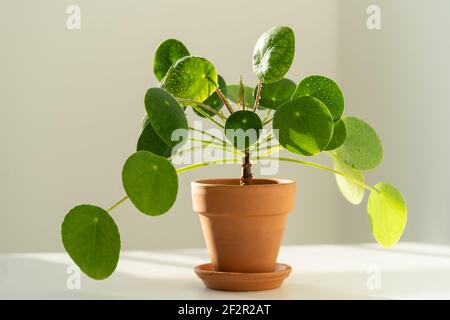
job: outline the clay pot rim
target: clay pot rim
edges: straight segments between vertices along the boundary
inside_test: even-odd
[[[259,182],[266,181],[269,183],[261,183],[249,185],[241,186],[239,183],[240,179],[234,178],[216,178],[214,179],[204,179],[196,180],[191,182],[191,186],[199,188],[203,187],[212,188],[224,188],[222,187],[229,188],[257,188],[278,187],[282,185],[291,185],[297,183],[293,180],[285,179],[276,179],[256,178],[252,180]]]

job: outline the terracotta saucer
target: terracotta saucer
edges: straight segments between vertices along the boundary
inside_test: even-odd
[[[219,272],[221,271],[214,271],[211,263],[197,265],[194,270],[197,275],[203,282],[206,287],[211,289],[231,291],[257,291],[273,289],[280,287],[284,280],[284,279],[288,277],[292,269],[289,265],[285,264],[277,263],[274,272],[254,273]]]

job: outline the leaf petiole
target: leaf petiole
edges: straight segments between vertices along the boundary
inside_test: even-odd
[[[318,164],[312,162],[301,160],[289,158],[279,157],[257,157],[257,159],[261,159],[276,160],[301,164],[327,171],[337,174],[366,189],[370,191],[376,192],[379,193],[377,189],[362,182],[337,170]]]

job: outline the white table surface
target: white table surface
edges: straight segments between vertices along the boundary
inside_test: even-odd
[[[450,247],[412,243],[402,243],[389,250],[383,249],[374,244],[286,246],[281,248],[279,261],[290,264],[294,269],[280,289],[258,292],[225,292],[206,289],[192,270],[195,265],[209,261],[206,249],[189,249],[166,251],[128,251],[123,253],[116,271],[109,279],[101,281],[91,280],[82,274],[79,289],[67,286],[68,279],[73,285],[74,275],[71,261],[66,253],[0,254],[0,299],[380,299],[450,299]]]

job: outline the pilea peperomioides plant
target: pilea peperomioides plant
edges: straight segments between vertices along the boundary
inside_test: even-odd
[[[146,114],[142,131],[137,143],[137,151],[126,160],[122,172],[122,181],[126,195],[108,209],[85,204],[74,207],[65,217],[61,230],[63,244],[70,256],[85,274],[94,279],[104,279],[110,276],[117,266],[121,247],[119,230],[110,213],[128,198],[140,212],[155,217],[169,211],[177,198],[179,173],[207,165],[243,161],[240,183],[243,189],[252,184],[251,161],[257,161],[261,159],[290,162],[328,171],[335,174],[338,186],[344,197],[353,204],[361,204],[366,189],[370,192],[367,208],[370,224],[374,238],[382,247],[390,247],[400,239],[406,224],[407,211],[406,204],[400,192],[391,184],[383,181],[372,187],[364,182],[364,171],[370,170],[379,165],[383,157],[383,148],[378,136],[372,127],[362,120],[355,117],[343,117],[344,107],[344,97],[339,87],[334,81],[323,76],[311,76],[304,79],[298,84],[284,77],[292,64],[295,50],[294,32],[288,27],[281,26],[270,29],[261,36],[257,42],[253,54],[253,70],[259,80],[254,88],[246,87],[241,80],[237,85],[227,85],[210,61],[202,57],[192,55],[179,40],[169,39],[160,44],[154,56],[154,73],[160,83],[159,87],[150,88],[145,95]],[[232,147],[232,157],[218,159],[192,164],[176,169],[172,161],[186,141],[196,141],[204,148]],[[191,107],[197,115],[210,121],[224,131],[224,139],[189,126],[186,114]],[[276,157],[272,155],[282,148],[298,156],[313,156],[325,151],[330,156],[334,164],[332,168],[297,158]],[[245,131],[252,130],[257,134],[245,136],[243,142],[231,134],[237,130]],[[273,148],[266,148],[263,154],[257,152],[274,138],[280,143]],[[197,131],[204,134],[205,140],[193,139],[188,133]],[[262,128],[271,124],[273,130],[262,136]],[[259,113],[265,113],[263,120]]]

